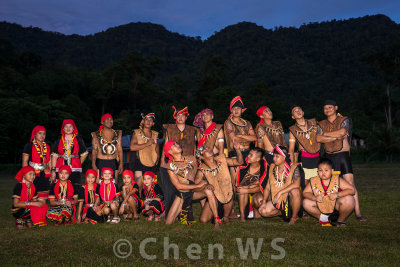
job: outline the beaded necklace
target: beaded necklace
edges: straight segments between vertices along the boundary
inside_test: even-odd
[[[281,179],[279,179],[279,168],[278,166],[274,169],[273,170],[273,174],[275,179],[275,183],[278,187],[282,187],[285,182],[285,178],[287,177],[285,174],[285,169],[283,170],[281,175]]]
[[[200,169],[202,173],[203,171],[203,174],[208,173],[213,173],[211,174],[215,177],[217,174],[222,164],[222,162],[218,160],[216,160],[217,164],[218,165],[214,168],[207,169],[201,168]]]
[[[44,159],[46,158],[47,152],[47,146],[46,142],[43,142],[43,150],[40,146],[35,140],[33,143],[37,152],[44,163]]]
[[[193,162],[194,161],[187,160],[184,158],[183,164],[184,162],[184,167],[180,168],[177,166],[174,160],[170,163],[170,166],[172,170],[175,174],[183,173],[184,182],[185,181],[187,181],[187,175],[189,171],[187,170],[192,169],[193,169],[193,166],[191,165]]]

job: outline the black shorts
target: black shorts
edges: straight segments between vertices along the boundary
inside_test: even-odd
[[[146,166],[142,164],[139,158],[140,157],[136,157],[133,169],[133,171],[142,171],[142,173],[147,172],[145,171],[150,171],[154,173],[155,171],[155,166],[151,167]]]
[[[39,176],[36,176],[35,181],[34,179],[33,183],[35,187],[35,192],[40,193],[49,192],[50,186],[50,179],[45,177],[45,172],[43,171],[41,171]]]
[[[333,165],[333,169],[336,171],[340,171],[341,173],[341,175],[348,174],[352,174],[353,172],[350,156],[349,152],[345,151],[347,152],[342,152],[334,154],[326,154],[326,158],[330,159],[332,161]]]
[[[313,157],[306,157],[302,156],[302,152],[300,152],[299,155],[299,160],[297,161],[301,162],[303,168],[312,169],[318,168],[318,163],[320,159],[320,157],[319,156]]]
[[[242,166],[246,166],[247,165],[246,160],[247,157],[250,151],[249,149],[243,149],[245,150],[241,150],[241,151],[243,158],[243,162]],[[237,154],[235,150],[233,150],[228,152],[228,157],[230,158],[237,157]]]
[[[102,169],[107,167],[110,168],[115,172],[116,171],[118,167],[117,166],[117,161],[114,159],[109,160],[105,159],[102,159],[96,158],[96,165],[99,170],[100,176],[101,174]]]

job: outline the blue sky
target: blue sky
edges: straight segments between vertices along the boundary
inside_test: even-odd
[[[400,22],[400,0],[280,0],[0,0],[0,21],[14,22],[22,25],[39,27],[45,30],[60,32],[66,34],[78,34],[85,35],[102,31],[108,28],[132,22],[150,22],[164,25],[168,30],[190,36],[201,36],[203,40],[227,26],[243,21],[250,21],[269,29],[278,26],[299,26],[304,23],[337,19],[344,19],[376,14],[385,14],[398,23]]]

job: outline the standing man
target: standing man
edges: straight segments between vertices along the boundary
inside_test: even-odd
[[[182,156],[195,156],[196,146],[196,141],[199,140],[200,133],[198,128],[186,124],[186,120],[189,115],[187,106],[183,110],[178,110],[173,106],[174,111],[173,116],[176,122],[175,124],[164,124],[163,126],[165,134],[164,135],[165,144],[169,141],[175,141],[179,146],[182,150]],[[160,167],[160,173],[164,195],[165,217],[167,217],[170,208],[175,198],[175,193],[176,189],[169,178],[166,168]],[[188,219],[190,221],[194,220],[191,210],[190,212],[189,210]],[[162,167],[165,162],[165,157],[164,152],[161,158]]]
[[[113,117],[107,113],[101,117],[101,125],[98,131],[91,133],[92,137],[92,168],[98,172],[97,184],[99,182],[100,174],[102,171],[102,169],[107,167],[112,169],[115,174],[116,179],[119,173],[122,173],[123,169],[123,158],[122,141],[121,143],[122,135],[122,131],[112,129],[113,125]]]
[[[297,142],[300,153],[299,154],[299,162],[301,162],[303,169],[305,173],[305,182],[307,186],[310,178],[317,176],[318,172],[318,168],[320,145],[317,141],[317,133],[318,125],[316,119],[312,119],[306,120],[304,117],[304,112],[300,106],[293,106],[291,110],[291,114],[292,118],[297,122],[289,128],[289,152],[291,161],[295,162],[294,154],[296,142]]]
[[[219,155],[223,154],[224,150],[224,135],[222,129],[222,124],[217,124],[213,121],[214,115],[212,110],[207,108],[203,110],[195,116],[194,120],[193,125],[200,128],[201,135],[197,147],[198,148],[202,146],[206,146],[212,151],[214,155]]]
[[[148,171],[155,172],[155,166],[157,165],[159,157],[159,147],[157,142],[158,136],[158,132],[151,130],[155,122],[155,113],[150,113],[146,115],[142,114],[142,119],[143,119],[139,128],[134,130],[131,138],[130,147],[130,151],[136,151],[136,156],[134,168],[135,174],[135,181],[138,183],[140,196],[143,187],[142,178],[143,173]]]
[[[321,121],[320,120],[317,135],[317,142],[324,143],[324,147],[326,152],[326,158],[331,159],[334,171],[340,171],[342,177],[349,183],[354,186],[355,192],[354,198],[355,200],[355,214],[358,221],[366,221],[367,219],[362,216],[360,209],[357,189],[355,188],[354,178],[350,156],[351,132],[351,119],[338,113],[337,114],[338,107],[335,101],[331,100],[326,100],[324,104],[324,113],[328,119]]]
[[[268,164],[273,164],[273,151],[275,146],[278,145],[282,146],[287,147],[281,122],[279,121],[272,121],[273,117],[272,111],[266,106],[263,106],[258,109],[256,114],[260,117],[260,122],[256,125],[257,140],[258,138],[257,146],[265,150],[266,154],[265,153],[265,158]]]

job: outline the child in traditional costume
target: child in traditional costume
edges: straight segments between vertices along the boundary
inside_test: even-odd
[[[120,215],[126,214],[125,219],[130,221],[132,218],[136,221],[140,220],[139,219],[138,211],[142,208],[143,204],[142,200],[138,196],[139,191],[139,187],[135,180],[134,181],[134,176],[133,172],[129,170],[125,170],[122,175],[124,184],[120,187],[119,194],[122,201],[119,211]]]
[[[155,221],[160,221],[160,215],[164,210],[163,197],[163,193],[161,188],[157,182],[157,176],[152,172],[148,171],[143,174],[143,191],[142,191],[144,199],[144,207],[142,211],[142,215],[147,216],[146,220],[151,221],[155,215]]]
[[[334,225],[341,226],[346,226],[346,220],[355,208],[355,202],[354,197],[355,191],[354,186],[333,172],[332,163],[329,159],[321,159],[318,165],[318,176],[311,178],[309,184],[303,192],[303,207],[308,213],[316,218],[319,218],[319,222],[321,226],[330,226]]]
[[[47,214],[47,218],[55,222],[55,225],[68,224],[75,223],[76,221],[74,214],[76,210],[77,198],[77,193],[75,193],[74,188],[72,184],[68,179],[71,174],[71,169],[68,165],[64,165],[59,168],[59,178],[55,184],[52,187],[49,194],[50,206],[51,206]]]
[[[113,182],[113,177],[114,171],[110,168],[106,167],[102,169],[101,176],[103,181],[100,185],[100,196],[103,203],[103,214],[108,217],[107,222],[114,224],[119,223],[120,219],[118,215],[118,211],[119,205],[117,192],[115,184]],[[111,220],[111,214],[112,213],[113,217]]]
[[[102,210],[100,205],[100,185],[95,182],[97,179],[97,171],[91,169],[87,169],[85,176],[85,185],[80,188],[78,196],[78,201],[79,203],[77,215],[77,221],[78,223],[82,222],[87,224],[89,223],[96,224],[104,221],[102,214]]]
[[[46,215],[48,208],[46,204],[41,201],[37,201],[37,196],[33,182],[36,176],[35,169],[29,166],[25,166],[18,172],[15,178],[19,182],[15,185],[13,194],[12,199],[13,197],[12,213],[16,220],[16,229],[22,229],[26,227],[24,226],[32,227],[32,225],[37,226],[46,226]]]

